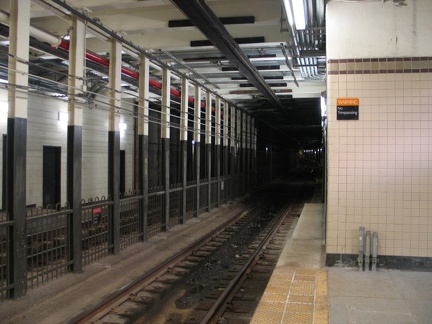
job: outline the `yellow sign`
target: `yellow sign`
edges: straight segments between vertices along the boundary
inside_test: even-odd
[[[337,98],[337,106],[359,106],[359,98]]]

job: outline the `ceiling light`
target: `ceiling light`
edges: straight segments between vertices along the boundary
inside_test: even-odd
[[[304,1],[302,0],[283,0],[283,4],[285,8],[286,13],[288,17],[289,23],[294,25],[296,30],[302,30],[306,28],[306,23],[305,12]]]

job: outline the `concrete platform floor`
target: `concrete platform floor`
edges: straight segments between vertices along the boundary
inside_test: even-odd
[[[289,323],[317,324],[322,323],[340,324],[351,323],[390,324],[432,324],[432,272],[399,271],[379,269],[375,272],[360,272],[355,268],[328,268],[324,266],[323,223],[323,203],[312,203],[305,206],[294,230],[287,242],[252,320],[252,324]]]

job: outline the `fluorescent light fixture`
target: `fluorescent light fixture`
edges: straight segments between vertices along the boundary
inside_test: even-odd
[[[290,0],[292,1],[294,17],[295,25],[297,30],[304,30],[306,26],[305,13],[304,1],[302,0]]]
[[[283,0],[283,4],[288,18],[289,23],[294,25],[296,30],[301,30],[306,28],[306,17],[305,13],[304,0]]]

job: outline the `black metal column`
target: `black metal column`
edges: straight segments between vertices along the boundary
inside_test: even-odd
[[[168,231],[170,226],[169,221],[170,217],[169,213],[170,203],[169,199],[170,199],[169,193],[170,177],[169,179],[170,171],[170,138],[162,138],[162,173],[163,179],[162,177],[164,187],[165,197],[164,206],[162,216],[162,231]]]
[[[110,231],[109,240],[110,252],[115,254],[119,253],[120,249],[120,199],[119,195],[120,185],[120,131],[109,131],[108,134],[108,192],[113,202],[110,218]]]
[[[149,181],[148,176],[148,145],[149,139],[147,135],[138,135],[139,149],[138,147],[139,161],[138,173],[139,177],[139,189],[142,195],[141,205],[141,209],[142,213],[140,221],[140,231],[143,233],[142,240],[147,240],[148,209],[148,185]]]
[[[27,290],[27,277],[26,268],[27,263],[26,216],[26,168],[27,134],[27,119],[23,118],[8,118],[7,133],[8,133],[7,154],[7,174],[5,175],[7,180],[6,209],[8,211],[10,220],[14,221],[14,226],[10,227],[10,241],[8,254],[10,267],[9,268],[8,284],[15,284],[9,297],[16,298],[25,295]]]
[[[181,151],[181,169],[182,195],[181,200],[180,219],[178,223],[183,224],[185,219],[186,213],[186,209],[187,187],[187,141],[180,141]]]
[[[200,142],[195,142],[195,154],[194,159],[195,159],[194,163],[195,167],[194,173],[195,171],[196,185],[196,202],[195,200],[196,206],[196,214],[193,216],[197,217],[199,216],[200,204],[200,167],[201,169],[200,162]]]
[[[211,177],[212,167],[211,169],[212,163],[212,145],[210,144],[205,144],[206,150],[206,174],[208,181],[208,185],[207,183],[208,188],[207,195],[207,211],[211,211],[211,196],[212,192],[211,187]]]
[[[68,229],[68,246],[69,250],[67,255],[68,261],[73,261],[69,269],[74,272],[82,272],[82,245],[81,241],[82,237],[81,231],[82,207],[82,199],[81,195],[82,191],[82,126],[68,125],[67,142],[67,199],[73,211],[71,216],[69,214]]]
[[[218,208],[221,204],[221,155],[220,145],[216,145],[215,150],[216,148],[216,158],[215,156],[216,162],[216,167],[217,185],[217,206]]]
[[[224,199],[225,203],[227,202],[229,198],[228,195],[228,177],[229,179],[228,170],[228,163],[229,153],[228,146],[223,146],[223,156],[224,182]]]

